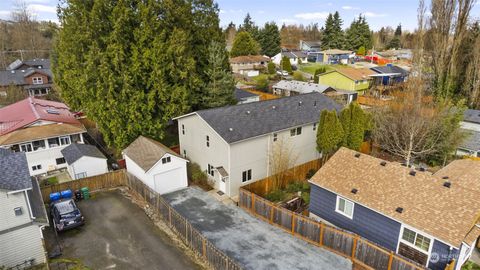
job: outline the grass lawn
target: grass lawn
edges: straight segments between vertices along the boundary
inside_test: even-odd
[[[322,67],[326,67],[326,71],[328,71],[332,70],[331,66],[319,63],[304,63],[306,64],[299,65],[299,69],[304,72],[309,73],[313,75],[315,71],[316,70]]]
[[[45,182],[49,185],[54,185],[59,183],[58,178],[56,176],[52,176],[54,177],[51,177],[45,180]]]
[[[480,270],[480,266],[476,264],[471,261],[469,261],[463,265],[461,269],[464,270]]]

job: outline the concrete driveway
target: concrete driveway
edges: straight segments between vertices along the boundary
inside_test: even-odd
[[[80,259],[88,267],[92,269],[177,269],[201,269],[176,247],[168,236],[157,228],[141,208],[131,202],[117,191],[96,193],[93,199],[79,202],[78,206],[86,219],[86,224],[82,227],[59,234],[59,240],[63,247],[63,254],[60,258],[71,258]],[[55,245],[53,231],[46,235],[47,247],[51,250]]]
[[[352,270],[352,265],[350,260],[296,238],[282,230],[266,223],[252,216],[236,206],[230,205],[225,205],[198,188],[190,187],[182,190],[164,195],[164,196],[178,212],[189,220],[194,227],[198,230],[218,248],[233,258],[245,268],[259,270],[263,269],[274,270],[308,269],[325,270]]]

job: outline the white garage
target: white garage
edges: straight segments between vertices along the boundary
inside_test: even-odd
[[[100,150],[97,149],[94,145],[90,145],[78,143],[74,143],[61,150],[64,160],[68,164],[67,169],[69,174],[73,180],[84,178],[107,173],[108,171],[107,159]]]
[[[159,142],[141,135],[125,149],[122,153],[126,163],[126,168],[129,173],[135,176],[147,185],[156,191],[160,194],[172,192],[184,188],[188,186],[187,175],[187,160],[183,158],[172,150]]]

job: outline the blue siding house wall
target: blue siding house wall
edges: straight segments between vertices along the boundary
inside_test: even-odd
[[[433,270],[444,270],[448,262],[452,259],[457,259],[459,254],[458,249],[452,249],[451,251],[449,246],[439,241],[435,240],[434,241],[431,253],[432,254],[430,260],[428,264],[428,267]]]
[[[355,233],[392,251],[396,251],[399,235],[401,228],[401,224],[367,208],[357,204],[354,207],[353,218],[351,219],[335,211],[337,195],[329,191],[315,185],[311,185],[310,206],[310,212],[331,223],[339,227]]]

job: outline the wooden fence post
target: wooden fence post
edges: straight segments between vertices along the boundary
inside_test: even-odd
[[[252,207],[251,209],[254,215],[255,215],[255,194],[251,193],[250,192],[251,196],[251,201]]]
[[[392,269],[393,257],[393,252],[391,251],[389,255],[388,268],[386,269],[390,270]]]
[[[274,207],[273,203],[270,203],[270,224],[274,223],[273,222],[274,212]]]
[[[358,239],[360,237],[356,236],[353,238],[352,251],[352,256],[351,254],[352,259],[355,259],[355,255]]]
[[[321,247],[323,244],[324,227],[324,223],[322,223],[324,222],[320,223],[320,232],[319,243]]]
[[[171,207],[169,206],[167,206],[169,211],[169,221],[170,227],[172,227],[172,223],[171,212]]]
[[[295,214],[292,213],[292,226],[291,224],[292,229],[291,233],[294,234],[295,234]]]
[[[204,258],[208,257],[206,255],[206,240],[207,239],[203,238],[202,245],[203,256]]]

